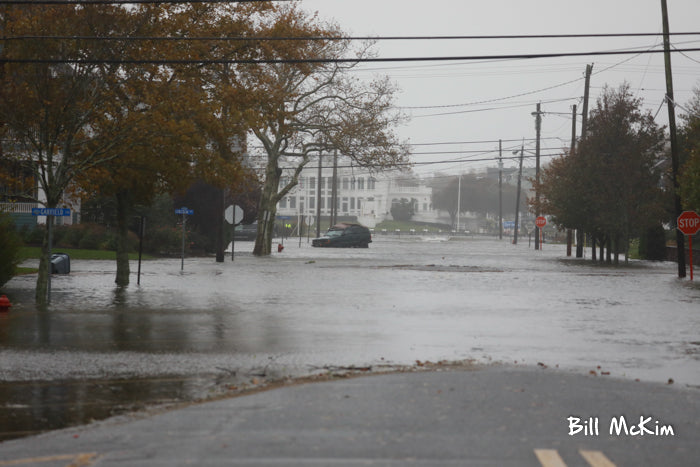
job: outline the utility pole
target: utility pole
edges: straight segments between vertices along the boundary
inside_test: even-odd
[[[460,221],[461,199],[461,172],[458,177],[458,183],[457,204],[457,224],[456,226],[457,234],[459,234],[460,226]]]
[[[319,151],[318,162],[318,171],[317,173],[318,177],[317,181],[316,208],[316,238],[320,237],[321,229],[321,200],[322,176],[322,155]]]
[[[535,196],[536,200],[535,205],[535,213],[536,217],[540,215],[540,196],[539,192],[540,170],[540,144],[542,112],[541,111],[541,104],[537,102],[536,110],[537,111],[531,114],[536,117],[536,170],[535,179],[536,183],[535,188]],[[536,227],[535,234],[535,250],[540,250],[540,227]]]
[[[514,231],[514,235],[513,244],[517,244],[518,239],[519,219],[520,196],[521,190],[521,184],[523,163],[524,147],[524,142],[521,147],[520,153],[519,170],[516,199]],[[512,153],[516,154],[517,150]]]
[[[590,90],[590,81],[593,65],[591,64],[586,66],[584,95],[582,117],[582,124],[581,139],[585,138],[587,130],[588,109],[588,105]],[[584,254],[584,248],[585,234],[580,225],[576,232],[577,238],[576,258],[583,258]]]
[[[331,216],[329,228],[337,223],[337,159],[337,149],[334,153],[333,160],[332,183],[331,208]]]
[[[502,154],[502,140],[499,139],[499,240],[502,240],[503,228],[502,203],[502,173],[503,169]]]
[[[675,110],[675,104],[673,90],[672,72],[670,50],[670,39],[668,13],[667,4],[666,0],[661,0],[663,25],[664,58],[665,63],[666,83],[666,98],[668,107],[669,123],[669,131],[671,150],[672,172],[672,180],[674,192],[674,204],[675,218],[681,215],[682,209],[678,183],[679,161],[676,131]],[[686,275],[685,250],[685,237],[679,229],[676,229],[677,256],[678,270],[678,277],[683,279]]]
[[[574,103],[572,110],[572,133],[571,140],[570,153],[569,157],[575,157],[576,135],[576,128],[577,112],[576,114],[577,107]],[[566,254],[569,258],[572,254],[572,249],[573,233],[571,228],[567,228],[567,245]]]

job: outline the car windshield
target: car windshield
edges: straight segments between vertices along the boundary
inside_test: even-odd
[[[326,234],[327,237],[335,237],[343,235],[344,231],[342,230],[328,230]]]

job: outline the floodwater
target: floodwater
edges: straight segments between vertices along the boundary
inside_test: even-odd
[[[0,439],[97,419],[152,404],[200,398],[252,379],[307,375],[338,367],[388,367],[425,362],[475,360],[480,363],[498,362],[661,382],[673,379],[676,385],[700,387],[700,287],[687,280],[678,280],[674,263],[631,262],[617,267],[595,265],[590,262],[565,257],[565,246],[545,244],[541,251],[532,250],[525,239],[513,246],[508,239],[395,237],[379,235],[368,249],[312,249],[305,239],[287,239],[284,251],[263,259],[251,256],[251,242],[236,242],[236,260],[216,264],[212,258],[185,258],[183,272],[179,258],[147,261],[142,264],[141,286],[136,286],[136,263],[132,263],[132,285],[122,290],[114,287],[114,262],[72,260],[70,275],[52,277],[52,302],[48,310],[36,310],[32,297],[36,276],[16,277],[3,288],[13,302],[12,312],[0,314]]]

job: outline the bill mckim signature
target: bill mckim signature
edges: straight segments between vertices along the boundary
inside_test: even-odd
[[[601,418],[596,416],[586,418],[571,416],[567,418],[569,436],[599,436],[601,432],[601,426],[609,436],[675,436],[675,432],[672,425],[663,423],[651,416],[640,415],[638,419],[624,416],[616,416],[610,417],[609,421],[605,420],[601,423]]]

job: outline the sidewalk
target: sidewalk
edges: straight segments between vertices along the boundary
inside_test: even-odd
[[[63,466],[263,466],[356,465],[481,466],[525,466],[696,465],[700,454],[700,394],[698,390],[536,368],[522,369],[495,366],[472,371],[451,370],[381,375],[291,386],[159,413],[116,418],[86,426],[0,444],[0,465]],[[633,437],[620,428],[623,420],[642,434]],[[611,419],[615,418],[620,433],[609,434]],[[588,421],[598,419],[599,435],[595,435],[594,423]],[[639,431],[640,416],[648,420]],[[572,426],[569,416],[581,420]]]

